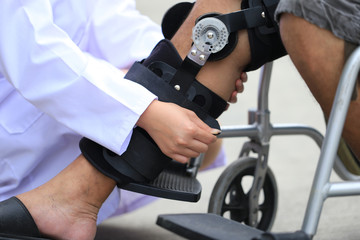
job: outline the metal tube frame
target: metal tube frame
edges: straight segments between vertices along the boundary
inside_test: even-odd
[[[315,235],[324,201],[329,197],[340,196],[347,196],[360,194],[360,181],[352,181],[340,183],[330,183],[330,177],[332,168],[334,164],[341,135],[344,125],[352,93],[360,68],[360,47],[358,47],[348,60],[343,70],[333,104],[327,129],[322,147],[319,161],[317,167],[303,223],[302,228],[303,231],[310,236],[314,236]]]
[[[352,174],[347,171],[337,156],[337,150],[349,104],[352,92],[360,66],[360,46],[353,53],[345,65],[337,90],[325,137],[317,130],[309,126],[297,124],[270,124],[270,112],[268,108],[268,97],[272,67],[272,62],[266,64],[262,67],[258,92],[258,105],[256,110],[249,110],[249,125],[233,126],[223,126],[220,138],[243,137],[248,137],[262,148],[267,155],[269,147],[269,142],[272,136],[291,135],[304,135],[312,138],[319,147],[321,147],[321,152],[313,182],[313,184],[301,230],[305,232],[311,238],[315,235],[324,201],[328,197],[357,195],[360,194],[360,177]],[[340,177],[348,182],[330,183],[330,175],[333,168]],[[255,171],[254,183],[256,179],[256,176],[260,170]]]

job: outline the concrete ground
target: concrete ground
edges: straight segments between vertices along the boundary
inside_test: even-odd
[[[273,231],[295,231],[301,228],[305,210],[317,161],[319,157],[320,150],[312,139],[304,136],[283,136],[271,138],[269,164],[275,175],[278,184],[279,200],[277,215],[273,227]],[[113,240],[118,239],[139,240],[143,239],[160,240],[174,240],[182,238],[157,226],[155,223],[158,215],[168,213],[206,213],[210,195],[216,181],[225,167],[198,174],[198,178],[203,187],[202,197],[198,203],[191,203],[160,199],[145,207],[130,213],[106,221],[99,226],[96,240]],[[271,111],[271,123],[297,123],[309,125],[324,133],[325,127],[322,114],[319,107],[287,56],[274,62],[270,94],[269,107]],[[360,240],[360,231],[358,225],[360,208],[359,204],[360,196],[336,198],[326,200],[322,213],[317,233],[314,239],[321,240],[336,240],[340,239],[353,240]],[[247,109],[257,107],[257,92],[259,71],[248,73],[249,79],[245,86],[245,92],[238,97],[238,102],[220,117],[220,122],[223,126],[247,124]],[[170,6],[179,1],[161,0],[137,0],[138,9],[158,22],[163,14]],[[224,139],[224,146],[229,162],[236,159],[243,143],[248,139],[242,138]],[[336,174],[332,174],[332,181],[340,181]]]

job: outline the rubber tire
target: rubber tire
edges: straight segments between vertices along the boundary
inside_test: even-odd
[[[225,211],[224,207],[229,205],[224,201],[229,201],[230,197],[226,198],[238,182],[244,193],[244,190],[241,182],[245,176],[252,176],[252,182],[254,176],[255,168],[257,163],[257,159],[252,157],[243,157],[238,159],[231,164],[223,171],[213,189],[210,199],[208,210],[209,213],[214,213],[218,215],[224,216]],[[271,228],[275,218],[278,202],[278,193],[276,181],[272,170],[268,167],[263,187],[262,188],[263,202],[259,204],[261,215],[258,220],[257,228],[264,231],[269,231]],[[241,199],[235,198],[231,198],[232,204],[235,201],[240,200],[240,205],[236,207],[242,207],[242,210],[238,211],[238,209],[230,211],[230,219],[249,225],[248,219],[249,205],[248,201],[242,201],[244,197],[248,199],[250,191],[250,189],[242,195]]]

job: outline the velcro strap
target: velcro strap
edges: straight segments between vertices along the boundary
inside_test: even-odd
[[[131,80],[140,84],[147,88],[151,92],[158,96],[159,100],[166,102],[170,102],[175,103],[182,107],[186,108],[195,112],[199,118],[203,120],[207,124],[213,128],[221,129],[219,125],[215,118],[209,115],[202,107],[186,98],[183,94],[176,90],[169,84],[146,67],[141,64],[137,62],[131,67],[125,78]]]
[[[192,61],[187,57],[186,57],[170,82],[170,85],[174,87],[178,84],[179,88],[178,91],[185,95],[186,93],[189,89],[195,79],[196,75],[197,75],[201,68],[201,66]]]
[[[215,17],[222,21],[227,27],[229,32],[235,32],[240,30],[243,29],[253,28],[265,25],[266,23],[266,19],[262,17],[262,12],[264,12],[263,8],[262,6],[258,6],[256,7],[250,8],[242,10],[227,14],[223,14]]]
[[[277,28],[278,26],[278,25],[275,19],[275,15],[274,15],[279,2],[279,0],[262,0],[262,4],[264,5],[264,9],[266,13],[266,18],[269,22],[270,23],[266,25],[269,27],[273,27]]]
[[[171,159],[161,152],[159,148],[153,140],[146,131],[138,127],[133,130],[133,133],[127,150],[120,156],[115,154],[111,154],[110,150],[104,149],[104,151],[109,151],[104,153],[104,157],[111,166],[119,171],[123,174],[130,178],[139,182],[142,182],[144,176],[147,180],[147,181],[155,179],[171,160]]]

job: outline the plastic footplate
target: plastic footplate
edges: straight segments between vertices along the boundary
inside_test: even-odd
[[[122,189],[149,195],[168,199],[184,201],[191,202],[196,202],[200,199],[202,187],[199,181],[194,177],[189,176],[186,172],[186,166],[182,164],[175,162],[171,162],[168,167],[164,169],[156,179],[148,183],[138,183],[134,182],[126,184],[121,186]]]
[[[213,239],[220,240],[227,240],[231,239],[244,240],[249,240],[261,237],[262,231],[248,226],[235,221],[230,220],[214,214],[195,213],[193,214],[173,214],[159,215],[157,221],[157,225],[188,239],[207,240]]]

